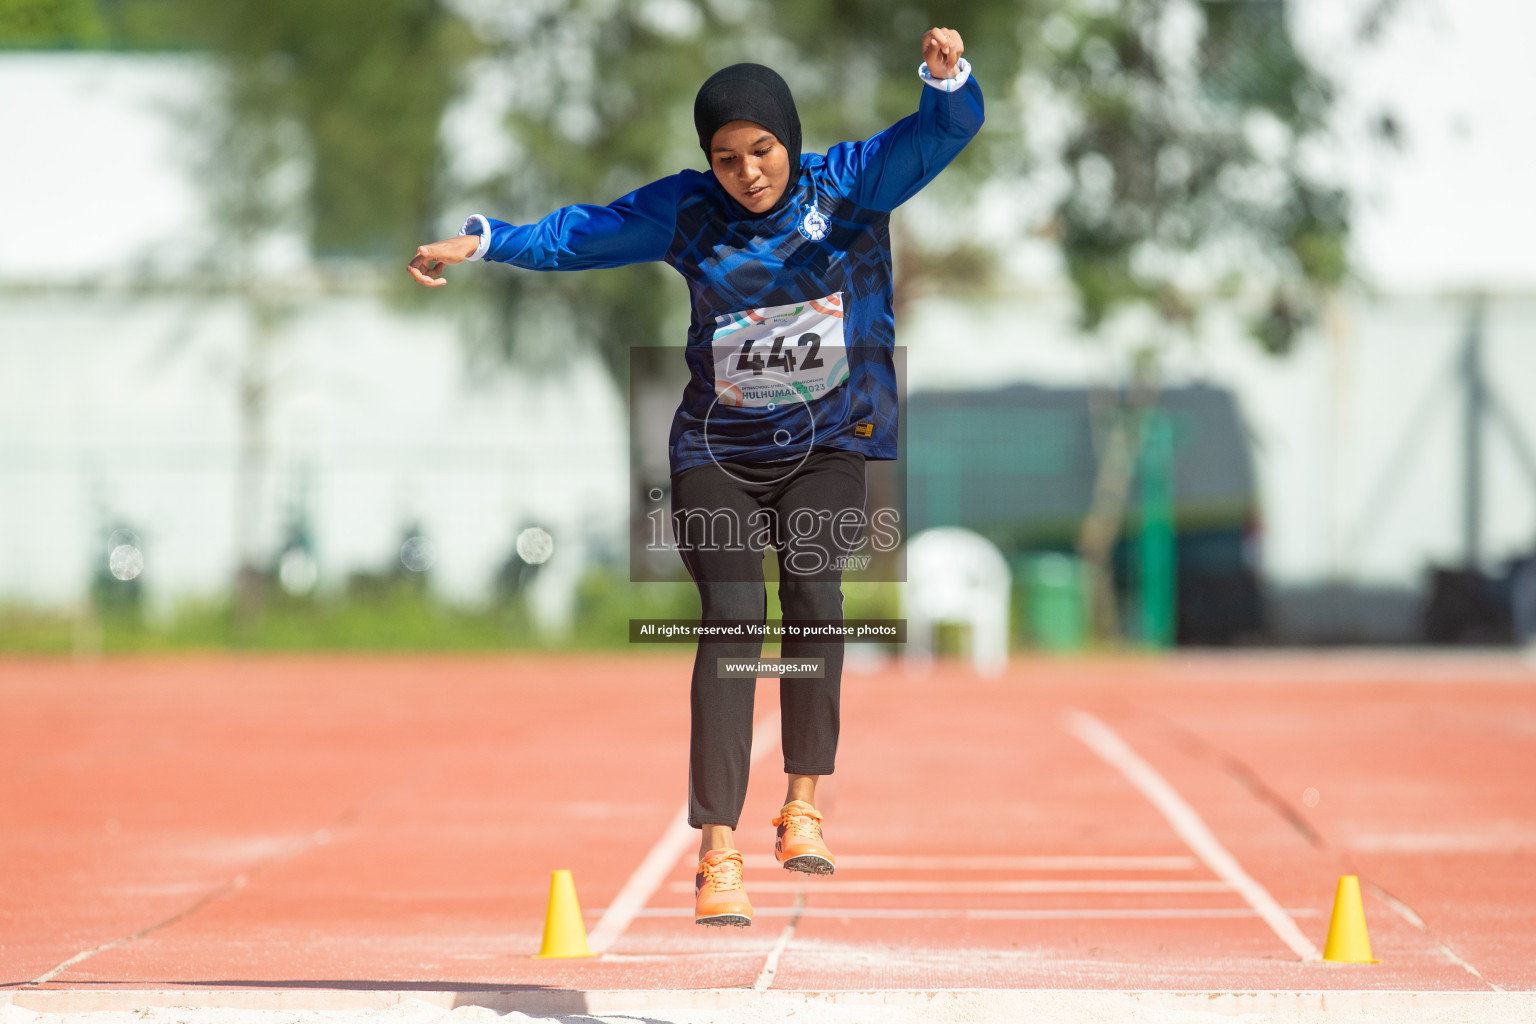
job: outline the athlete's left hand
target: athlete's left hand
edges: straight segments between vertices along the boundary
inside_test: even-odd
[[[958,62],[964,50],[963,40],[957,31],[947,28],[936,27],[929,30],[924,36],[922,42],[922,53],[930,74],[934,79],[947,79],[955,76]]]

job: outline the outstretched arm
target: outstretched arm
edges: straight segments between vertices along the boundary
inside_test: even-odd
[[[652,183],[607,206],[578,204],[559,209],[532,225],[513,225],[478,215],[470,217],[459,237],[421,246],[407,269],[415,280],[429,287],[444,285],[443,267],[467,260],[487,259],[536,270],[568,270],[605,268],[663,259],[675,230],[677,190],[672,177]]]
[[[935,27],[923,36],[922,47],[924,62],[919,70],[924,85],[918,111],[866,141],[845,143],[830,148],[827,157],[828,168],[842,183],[849,199],[869,209],[890,211],[911,197],[947,166],[979,130],[985,118],[981,90],[963,56],[964,45],[958,31]]]

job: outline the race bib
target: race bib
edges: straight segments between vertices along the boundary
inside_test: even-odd
[[[842,292],[801,303],[755,309],[718,318],[712,342],[716,394],[721,404],[738,407],[775,407],[784,402],[809,402],[820,398],[848,379],[848,361],[844,341]]]

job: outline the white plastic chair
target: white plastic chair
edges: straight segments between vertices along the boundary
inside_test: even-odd
[[[1008,627],[1010,603],[1010,575],[1007,562],[996,546],[977,533],[954,526],[927,530],[913,537],[907,544],[907,581],[902,588],[902,599],[907,625],[906,661],[909,672],[922,673],[932,669],[934,630],[939,623],[956,623],[970,626],[970,656],[978,674],[996,677],[1006,669],[1008,656]]]

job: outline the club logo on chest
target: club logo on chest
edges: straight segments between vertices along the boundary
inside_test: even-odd
[[[799,232],[806,238],[812,241],[819,241],[826,236],[828,229],[827,219],[813,206],[807,206],[805,215],[798,225]]]

